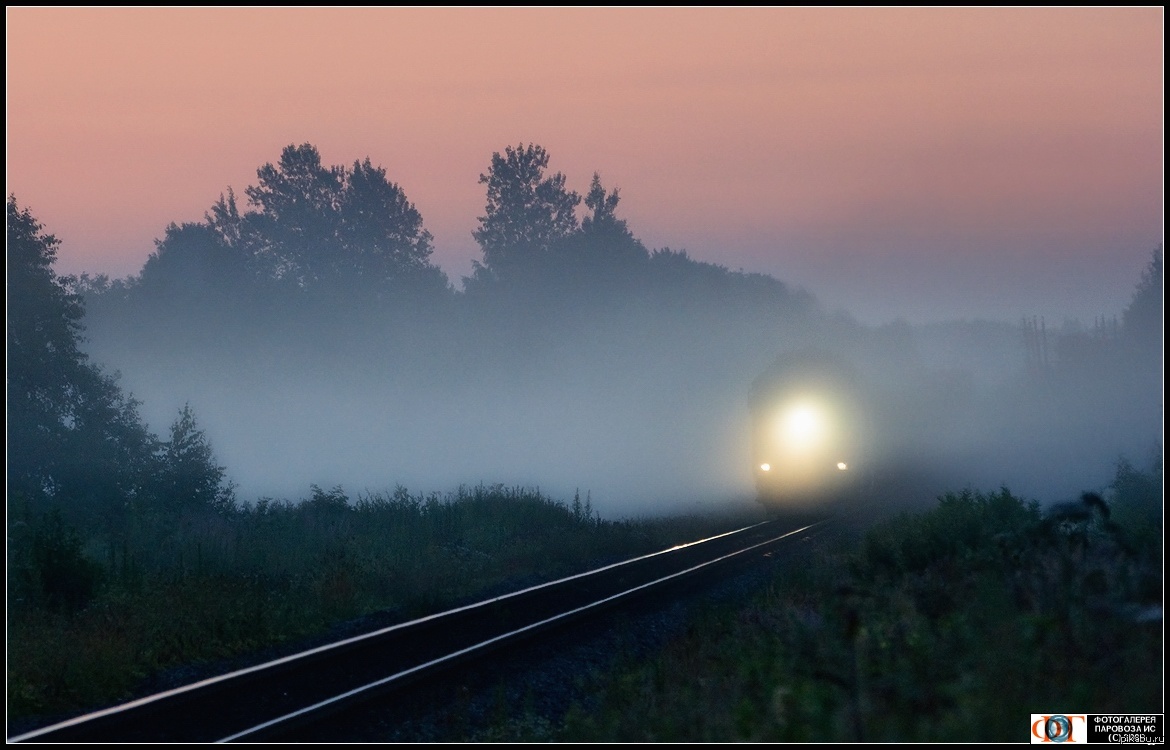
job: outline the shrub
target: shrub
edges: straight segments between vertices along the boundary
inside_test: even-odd
[[[33,535],[31,551],[32,573],[39,586],[39,592],[42,602],[49,608],[71,611],[83,608],[93,597],[101,578],[101,568],[84,555],[81,538],[71,526],[67,525],[58,511],[52,511],[44,517]]]

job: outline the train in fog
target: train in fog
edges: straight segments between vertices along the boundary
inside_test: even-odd
[[[753,467],[758,501],[772,512],[807,511],[842,506],[860,499],[873,480],[874,434],[871,410],[858,373],[841,358],[823,351],[807,350],[782,355],[753,382],[750,397]]]

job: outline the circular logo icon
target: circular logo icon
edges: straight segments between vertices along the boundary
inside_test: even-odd
[[[1072,724],[1069,718],[1064,715],[1055,715],[1049,717],[1044,725],[1044,732],[1047,739],[1054,742],[1064,742],[1072,739]]]

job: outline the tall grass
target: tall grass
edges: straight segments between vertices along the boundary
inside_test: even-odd
[[[570,741],[1027,741],[1030,712],[1159,712],[1163,699],[1161,462],[1145,473],[1123,462],[1112,485],[1112,515],[1076,523],[1058,522],[1005,489],[989,493],[968,491],[944,495],[933,510],[884,522],[855,537],[810,552],[803,565],[790,566],[759,597],[743,608],[708,612],[654,660],[628,665],[597,689],[597,704],[573,710],[559,729],[542,738]]]
[[[9,721],[76,713],[171,685],[227,660],[292,643],[367,614],[379,613],[379,625],[430,613],[449,606],[577,572],[598,563],[655,550],[711,531],[730,529],[731,519],[704,518],[603,521],[577,496],[572,503],[561,503],[532,488],[481,485],[443,494],[413,494],[404,488],[350,498],[339,488],[318,488],[302,503],[266,499],[222,514],[137,515],[115,536],[84,538],[50,517],[9,529],[8,706]],[[66,600],[56,591],[74,591],[56,580],[62,576],[86,587]],[[46,543],[56,552],[45,556]]]

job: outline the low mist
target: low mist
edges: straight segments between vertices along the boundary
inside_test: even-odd
[[[243,500],[304,498],[313,484],[354,494],[403,486],[414,492],[443,492],[478,483],[537,487],[555,497],[585,496],[604,515],[665,514],[754,499],[748,405],[751,383],[775,361],[815,348],[847,361],[860,377],[875,428],[874,460],[896,502],[925,504],[947,489],[1004,487],[1047,502],[1104,485],[1120,457],[1140,464],[1161,447],[1162,280],[1160,247],[1125,310],[1107,311],[1092,325],[1052,329],[1034,318],[1016,324],[972,321],[868,326],[822,307],[811,293],[769,276],[731,271],[668,248],[649,251],[616,213],[620,197],[595,175],[585,197],[567,188],[565,175],[547,173],[548,153],[535,144],[497,151],[484,175],[488,201],[474,236],[484,256],[457,291],[432,261],[431,235],[401,189],[367,159],[349,166],[323,166],[315,146],[285,147],[279,164],[264,164],[242,210],[230,189],[197,224],[171,225],[138,276],[122,281],[83,279],[90,355],[103,368],[122,372],[121,387],[140,399],[142,415],[159,435],[188,403]]]
[[[1121,332],[1093,331],[1035,339],[1032,348],[1079,341],[1101,352],[1077,361],[1072,353],[1030,351],[1026,326],[995,323],[868,327],[823,313],[811,299],[776,285],[774,298],[732,305],[739,288],[703,296],[662,289],[597,298],[496,299],[450,296],[428,310],[317,305],[272,316],[240,310],[236,321],[212,323],[195,316],[133,313],[132,335],[112,317],[92,316],[89,340],[93,359],[122,372],[122,385],[142,401],[142,415],[160,435],[186,402],[191,405],[242,500],[307,497],[310,485],[342,486],[350,495],[402,485],[414,492],[442,492],[477,483],[533,486],[566,500],[578,492],[606,517],[667,514],[753,500],[748,395],[752,381],[777,358],[815,346],[835,352],[858,369],[870,394],[882,467],[898,480],[899,502],[926,503],[947,489],[1004,487],[1043,501],[1060,500],[1107,483],[1119,457],[1143,464],[1160,448],[1161,412],[1157,369],[1124,355]]]

